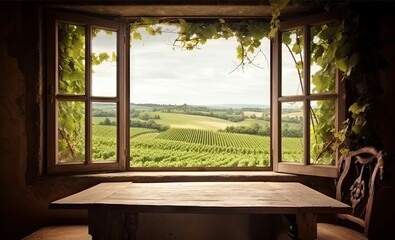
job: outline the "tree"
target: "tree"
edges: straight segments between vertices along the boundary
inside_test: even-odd
[[[102,125],[112,125],[111,120],[107,117],[106,117]]]

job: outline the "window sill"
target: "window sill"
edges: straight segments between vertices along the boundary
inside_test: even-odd
[[[208,172],[127,172],[107,173],[85,174],[72,175],[71,178],[98,180],[107,182],[109,181],[113,182],[118,181],[145,182],[166,182],[189,181],[265,181],[271,181],[282,182],[297,181],[299,180],[297,175],[283,173],[279,173],[271,171],[228,171],[224,172],[218,171]]]

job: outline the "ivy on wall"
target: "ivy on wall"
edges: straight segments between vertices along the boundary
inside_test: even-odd
[[[338,144],[341,149],[349,149],[354,150],[363,146],[369,145],[379,147],[380,143],[371,124],[377,107],[376,99],[382,92],[379,81],[379,71],[387,65],[379,54],[380,43],[379,40],[379,13],[374,13],[374,10],[366,7],[371,3],[364,4],[346,1],[347,4],[342,4],[339,6],[333,6],[332,11],[340,12],[343,17],[341,33],[342,39],[338,47],[338,51],[335,57],[338,68],[344,72],[344,80],[346,84],[348,112],[344,127],[338,134]]]
[[[374,130],[371,126],[372,118],[377,108],[375,100],[381,94],[382,90],[379,83],[379,70],[387,65],[379,54],[379,31],[378,26],[380,13],[375,12],[371,5],[373,3],[365,2],[363,3],[344,0],[342,1],[324,1],[327,11],[340,16],[341,24],[334,39],[327,48],[333,51],[325,56],[326,60],[334,62],[336,67],[343,73],[343,80],[346,84],[347,116],[342,129],[334,134],[334,140],[332,148],[339,148],[342,154],[347,154],[347,152],[368,145],[379,147],[380,143],[375,134]],[[272,31],[277,31],[280,23],[278,18],[282,9],[289,4],[300,5],[307,4],[322,3],[323,1],[283,0],[269,0],[276,10],[272,14]]]

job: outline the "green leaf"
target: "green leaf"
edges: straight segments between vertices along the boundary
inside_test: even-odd
[[[362,106],[357,103],[353,103],[349,108],[349,110],[352,114],[356,116],[357,115],[361,113],[365,112],[370,105],[367,102],[364,106],[363,104]]]
[[[332,33],[328,27],[327,25],[322,25],[322,29],[321,30],[317,35],[320,39],[325,39],[323,40],[331,39],[332,37]]]
[[[317,74],[317,73],[312,76],[312,81],[313,85],[318,86],[319,86],[320,82],[321,82],[321,78],[320,74]]]
[[[136,40],[142,40],[142,37],[140,33],[135,31],[134,33],[133,31],[133,39]]]
[[[296,69],[302,70],[303,68],[303,63],[301,61],[297,61],[299,62],[295,62],[297,63],[295,65]]]
[[[103,52],[101,53],[99,53],[99,57],[100,63],[104,61],[109,59],[111,57],[107,54],[109,53]]]
[[[360,108],[359,104],[357,103],[352,104],[349,108],[349,111],[352,113],[358,113]]]
[[[290,36],[290,32],[285,32],[287,33],[283,33],[282,36],[282,43],[287,45],[291,44],[292,40]]]
[[[337,59],[336,63],[336,67],[340,70],[345,73],[347,73],[348,67],[346,63],[346,60],[343,58],[339,58],[341,59]]]
[[[270,5],[274,7],[282,9],[283,8],[288,5],[288,3],[291,1],[289,0],[269,0]]]
[[[340,151],[341,155],[346,156],[350,151],[348,148],[346,149],[341,149]]]
[[[205,27],[204,27],[202,31],[202,36],[207,39],[211,39],[217,34],[217,30],[215,26],[213,25],[209,25]]]
[[[258,22],[256,23],[252,23],[248,24],[248,30],[251,36],[256,39],[261,39],[267,36],[269,31],[269,25]]]
[[[239,60],[243,59],[243,51],[244,53],[242,46],[239,45],[239,47],[238,45],[236,49],[237,57]]]
[[[180,29],[178,34],[180,35],[181,34],[185,33],[189,28],[189,24],[183,19],[179,19],[179,27]]]
[[[162,27],[157,27],[156,30],[155,30],[157,34],[162,34],[163,32],[162,31]]]
[[[152,36],[155,35],[156,35],[156,33],[155,29],[151,26],[146,26],[145,28],[147,33]]]
[[[159,23],[159,19],[157,18],[153,18],[143,17],[142,19],[141,17],[141,22],[146,25],[154,25]]]
[[[321,45],[317,45],[315,49],[314,53],[312,57],[313,57],[313,61],[318,63],[318,59],[321,58],[322,58],[323,54],[324,54],[325,50]],[[321,65],[320,63],[319,65]]]
[[[298,44],[294,44],[292,48],[292,51],[296,54],[300,54],[302,50],[300,45]]]
[[[67,140],[62,139],[58,141],[58,150],[60,151],[64,151],[62,150],[66,149],[67,144],[66,141]]]
[[[253,46],[249,46],[247,49],[248,52],[253,53],[254,53],[255,49]]]

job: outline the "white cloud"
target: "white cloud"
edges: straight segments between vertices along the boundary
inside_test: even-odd
[[[172,44],[176,35],[164,33],[156,36],[144,36],[143,41],[133,41],[131,50],[130,67],[131,85],[130,83],[131,102],[138,103],[179,104],[203,105],[222,104],[270,104],[270,66],[268,62],[270,45],[268,40],[264,41],[261,47],[265,54],[258,57],[254,63],[263,68],[248,66],[243,70],[235,68],[239,62],[236,58],[236,49],[237,43],[234,39],[223,40],[225,39],[210,40],[199,49],[190,51],[174,48]],[[95,66],[94,70],[92,91],[95,96],[112,96],[115,92],[115,88],[116,64],[104,63],[99,66]],[[111,52],[114,48],[115,40],[114,35],[99,34],[94,40],[94,52]]]
[[[189,51],[173,48],[171,36],[164,34],[159,36],[152,36],[146,40],[133,42],[131,52],[131,101],[137,103],[183,104],[184,103],[197,105],[226,104],[268,104],[270,100],[270,70],[265,57],[260,57],[259,62],[265,69],[250,67],[244,71],[234,71],[237,62],[236,55],[236,42],[231,40],[213,40],[209,41],[199,49]],[[265,56],[270,56],[268,51]],[[270,46],[264,46],[267,50]]]

